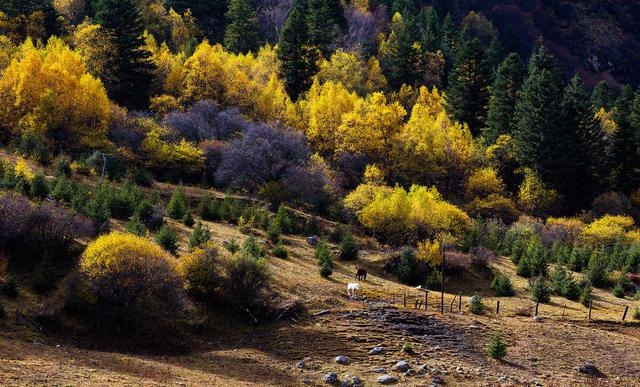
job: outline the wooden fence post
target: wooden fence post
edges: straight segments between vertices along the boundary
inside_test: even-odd
[[[425,299],[424,303],[425,307],[425,312],[428,308],[428,292],[429,294],[428,290],[425,290]]]
[[[624,321],[626,317],[629,307],[630,306],[626,305],[625,308],[622,318],[622,321]]]
[[[462,304],[462,298],[461,298],[462,296],[460,291],[459,293],[459,308],[458,310],[460,313]]]
[[[407,305],[407,301],[406,303],[407,299],[406,300],[407,296],[406,291],[405,289],[403,296],[403,304],[406,309]]]
[[[499,314],[500,308],[500,300],[497,300],[496,309],[496,314]]]
[[[539,304],[539,302],[536,302],[535,312],[535,316],[538,316]]]
[[[589,304],[588,319],[591,320],[592,310],[592,306],[593,300],[589,300]]]

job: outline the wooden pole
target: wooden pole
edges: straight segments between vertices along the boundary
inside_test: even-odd
[[[459,305],[458,311],[461,311],[462,302],[462,298],[461,298],[462,296],[460,291],[458,296],[459,298],[459,303],[458,307]]]
[[[535,315],[536,316],[538,316],[539,304],[539,302],[536,302]]]
[[[407,306],[407,296],[406,291],[405,289],[403,296],[403,304],[406,309]]]
[[[589,304],[588,319],[591,320],[592,310],[592,305],[593,301],[591,300],[589,300]]]
[[[626,317],[629,307],[628,305],[624,307],[626,308],[625,309],[622,317],[622,321],[624,321]]]
[[[428,292],[429,294],[428,290],[425,290],[425,299],[424,303],[425,307],[425,311],[427,310],[428,306]]]
[[[497,300],[496,309],[496,314],[499,314],[500,308],[500,300]]]
[[[445,261],[445,251],[444,247],[443,240],[441,240],[441,247],[440,245],[441,251],[441,274],[442,278],[441,283],[441,314],[444,314],[444,283],[445,279],[444,275]]]

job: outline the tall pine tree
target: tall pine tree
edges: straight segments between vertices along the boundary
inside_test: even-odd
[[[151,54],[143,48],[145,43],[142,37],[144,30],[139,8],[136,0],[98,0],[95,6],[95,20],[112,34],[117,51],[113,53],[111,67],[113,69],[114,79],[105,85],[111,98],[120,104],[133,109],[141,109],[148,106],[149,89],[152,84],[154,65],[149,59]]]
[[[613,116],[616,123],[616,131],[613,138],[609,156],[615,188],[626,193],[630,192],[634,189],[638,188],[640,184],[640,137],[638,132],[640,127],[640,96],[634,94],[632,90],[629,86],[625,86],[619,98],[617,99]]]
[[[381,44],[379,52],[380,63],[384,73],[391,88],[396,89],[403,84],[413,85],[416,80],[421,52],[419,45],[415,45],[410,27],[405,21],[403,17],[400,13],[396,13],[392,20],[391,31],[386,41]]]
[[[308,90],[312,82],[312,77],[318,72],[318,61],[321,57],[321,54],[317,47],[311,45],[306,17],[307,6],[305,0],[296,0],[282,31],[279,42],[277,54],[281,64],[281,74],[284,79],[286,89],[292,99],[296,101],[302,93]]]
[[[435,52],[441,48],[441,41],[440,22],[439,17],[434,7],[423,8],[420,14],[419,18],[421,22],[421,43],[423,48],[427,51]]]
[[[574,76],[566,87],[563,95],[562,104],[563,130],[560,134],[560,139],[557,143],[565,146],[558,148],[558,154],[563,155],[562,159],[557,160],[558,188],[566,196],[567,210],[574,211],[583,208],[590,203],[592,198],[597,192],[603,177],[605,158],[605,149],[604,134],[591,103],[589,94],[586,90],[580,77]]]
[[[558,144],[565,140],[561,135],[563,130],[562,107],[563,84],[561,76],[557,68],[555,59],[543,46],[539,46],[535,50],[530,60],[527,78],[524,83],[516,104],[515,117],[516,122],[515,131],[515,136],[518,158],[522,165],[531,168],[543,178],[545,182],[554,184],[555,188],[561,174],[556,173],[559,164],[565,158],[561,151],[571,144]]]
[[[477,135],[484,124],[489,96],[489,88],[490,70],[486,62],[483,49],[479,40],[476,38],[464,43],[458,51],[456,64],[449,77],[447,99],[446,99],[448,111],[455,119],[468,124],[473,135]]]
[[[226,48],[230,51],[236,53],[246,53],[250,51],[256,52],[259,46],[258,23],[256,12],[249,3],[248,0],[230,0],[228,11],[226,15],[229,22],[225,31],[224,43]]]
[[[493,144],[501,134],[513,134],[515,124],[513,119],[514,115],[518,92],[526,76],[526,69],[518,54],[512,53],[501,63],[497,70],[496,77],[493,83],[491,90],[488,108],[486,124],[483,130],[483,134],[488,144]]]
[[[334,52],[340,37],[347,29],[347,22],[344,11],[344,8],[340,0],[308,0],[307,19],[310,43],[318,48],[326,59]]]
[[[203,30],[209,40],[216,43],[222,42],[225,33],[226,21],[225,13],[227,12],[229,4],[229,0],[164,0],[168,7],[172,7],[178,12],[182,14],[189,8],[198,23],[198,27]]]

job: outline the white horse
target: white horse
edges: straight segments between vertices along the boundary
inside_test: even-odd
[[[347,295],[352,298],[356,298],[357,296],[358,290],[359,292],[360,287],[358,283],[348,283],[347,286]]]

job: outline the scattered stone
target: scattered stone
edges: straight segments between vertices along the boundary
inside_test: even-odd
[[[395,376],[391,375],[383,375],[378,378],[378,383],[385,385],[388,385],[397,383],[399,379]]]
[[[600,372],[594,364],[588,362],[583,365],[579,367],[578,371],[581,373],[592,376],[600,374]]]
[[[303,383],[307,384],[311,384],[312,382],[312,380],[308,377],[306,377],[302,379]]]
[[[439,385],[445,384],[444,383],[444,379],[438,376],[432,376],[432,384]]]
[[[349,364],[350,361],[349,360],[346,356],[342,355],[340,355],[335,358],[335,362],[339,364]]]
[[[393,368],[393,369],[401,372],[405,372],[409,370],[411,367],[409,363],[405,361],[400,361],[396,363],[396,364]]]
[[[405,372],[405,376],[415,376],[417,375],[417,371],[413,369],[410,369]]]
[[[306,369],[306,364],[305,360],[302,360],[297,363],[297,367],[302,369]]]
[[[501,376],[496,380],[500,383],[504,383],[508,381],[508,378],[505,376]]]
[[[354,387],[357,387],[362,386],[362,381],[359,377],[355,376],[352,379],[352,383]]]
[[[455,369],[456,373],[460,375],[464,374],[464,371],[462,367],[458,365]]]
[[[369,353],[369,354],[374,355],[379,355],[383,353],[384,353],[384,348],[380,347],[374,347]]]
[[[533,320],[537,322],[541,322],[542,321],[542,317],[540,316],[535,316],[534,315]]]
[[[352,387],[353,385],[351,381],[349,380],[344,380],[340,385],[340,387]]]
[[[378,373],[385,373],[386,371],[387,370],[383,367],[378,367],[380,368],[376,368],[371,372]]]
[[[337,374],[333,372],[329,372],[323,377],[323,381],[329,384],[333,385],[338,383],[339,381],[338,376]]]

